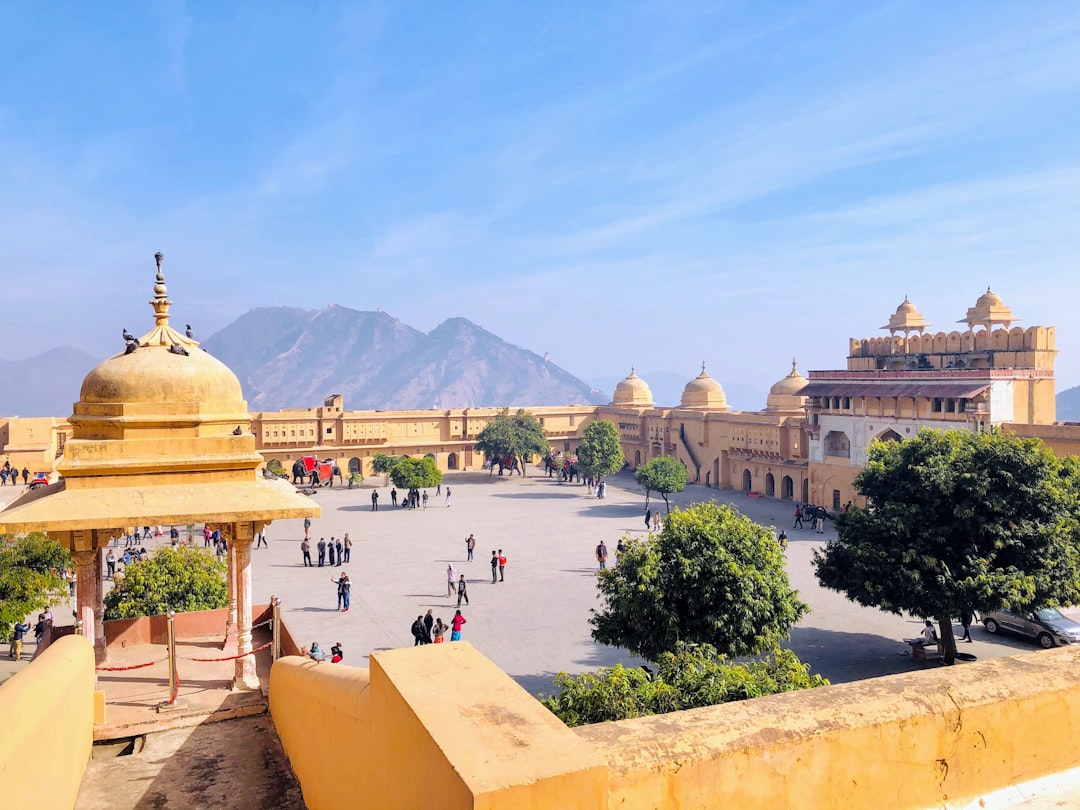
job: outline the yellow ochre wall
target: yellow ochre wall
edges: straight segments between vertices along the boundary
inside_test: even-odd
[[[577,734],[604,755],[610,767],[610,807],[628,810],[729,807],[778,807],[811,810],[868,810],[940,807],[945,802],[968,801],[1005,787],[1074,768],[1080,761],[1075,743],[1080,727],[1080,649],[1069,648],[892,676],[664,715],[578,728]]]
[[[373,653],[369,671],[290,657],[279,659],[271,670],[270,710],[279,736],[311,810],[352,807],[361,796],[366,806],[386,809],[445,808],[449,810],[550,810],[599,810],[607,807],[607,768],[598,754],[466,641]]]
[[[93,737],[95,666],[93,649],[83,636],[65,636],[50,645],[33,663],[0,686],[0,803],[0,807],[40,810],[69,810],[74,807],[82,778],[90,758]]]

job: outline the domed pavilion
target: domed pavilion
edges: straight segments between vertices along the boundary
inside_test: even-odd
[[[1020,320],[1014,317],[1009,307],[988,286],[986,292],[977,299],[975,306],[968,309],[965,317],[957,322],[963,323],[973,330],[977,327],[982,326],[989,332],[999,325],[1009,330],[1011,324]]]
[[[687,383],[681,396],[680,407],[686,409],[704,409],[725,411],[730,409],[726,399],[726,395],[720,383],[708,375],[704,361],[699,375]]]
[[[22,495],[0,513],[0,534],[42,531],[71,550],[76,561],[78,614],[99,663],[107,657],[103,625],[102,548],[129,526],[211,524],[220,529],[228,547],[229,635],[235,630],[238,655],[251,651],[252,593],[250,554],[254,536],[273,520],[320,515],[319,506],[284,481],[264,478],[258,471],[263,462],[250,429],[250,416],[237,376],[225,365],[200,348],[197,341],[169,327],[170,306],[159,252],[153,300],[155,326],[138,340],[124,330],[126,349],[102,362],[85,377],[70,420],[73,431],[56,466],[60,481]],[[259,687],[252,655],[236,659],[234,686]]]
[[[612,402],[612,406],[643,407],[653,407],[653,396],[650,388],[644,380],[637,376],[633,367],[630,374],[616,386]]]
[[[809,382],[798,370],[796,359],[793,357],[791,371],[787,375],[772,386],[767,399],[766,412],[803,412],[807,399],[799,393]]]

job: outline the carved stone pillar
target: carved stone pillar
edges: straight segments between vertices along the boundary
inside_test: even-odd
[[[225,637],[222,644],[223,649],[230,648],[237,640],[237,614],[236,577],[237,567],[234,524],[226,524],[218,527],[222,538],[226,542],[227,550],[226,556],[228,569],[227,576],[228,611]]]
[[[252,650],[252,606],[251,550],[253,541],[253,525],[249,522],[236,524],[235,528],[232,548],[235,554],[235,585],[237,626],[237,654],[242,655]],[[249,655],[235,659],[234,689],[257,689],[260,685],[253,656]]]
[[[78,618],[82,621],[84,635],[94,648],[96,663],[101,664],[107,659],[106,642],[103,624],[104,615],[101,552],[98,548],[91,550],[78,550],[72,553],[76,566],[76,602]]]

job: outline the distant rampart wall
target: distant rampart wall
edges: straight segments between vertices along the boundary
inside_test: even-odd
[[[90,758],[93,737],[95,666],[93,649],[84,637],[72,635],[55,641],[34,661],[0,686],[0,808],[36,810],[69,810],[74,807],[82,778]]]

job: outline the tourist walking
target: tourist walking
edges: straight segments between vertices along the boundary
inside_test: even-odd
[[[457,586],[457,605],[459,608],[463,598],[467,606],[469,603],[466,580],[464,575],[460,575]]]
[[[476,541],[473,534],[470,534],[466,540],[467,552],[467,561],[473,561],[474,557],[474,550],[476,545]]]
[[[351,583],[347,574],[343,572],[336,581],[331,575],[330,580],[338,586],[338,609],[342,612],[348,612],[350,605],[350,599]]]
[[[326,558],[326,544],[324,538],[320,538],[317,544],[318,556],[318,567],[324,567]]]
[[[428,505],[429,496],[426,489],[421,496],[422,506],[423,510],[426,510]]]
[[[452,562],[447,567],[447,593],[448,597],[453,595],[456,587],[457,579],[457,575]]]
[[[796,504],[795,508],[793,529],[803,529],[803,519],[804,513],[801,505]]]
[[[461,641],[461,629],[464,624],[467,623],[460,610],[457,610],[451,624],[452,633],[451,636],[451,641]]]
[[[449,626],[444,623],[441,617],[437,618],[433,628],[434,643],[437,644],[444,643],[445,639],[445,633]]]
[[[256,548],[260,547],[260,545],[263,547],[269,547],[266,538],[265,531],[259,531],[256,535]],[[174,533],[176,531],[175,526],[173,529]],[[175,536],[174,538],[174,545],[175,543]]]
[[[778,537],[778,542],[783,552],[786,554],[789,545],[787,536],[784,530],[781,530]]]
[[[644,520],[645,526],[647,530],[651,528],[652,522],[652,514],[651,509],[647,508],[645,513]]]
[[[494,585],[497,581],[498,556],[495,550],[492,550],[490,563],[492,576],[492,582]]]
[[[310,539],[310,533],[311,521],[309,517],[305,517],[303,522],[305,537],[305,539]]]
[[[378,511],[378,505],[379,495],[377,490],[373,490],[371,495],[372,511]]]
[[[446,507],[449,507],[451,504],[451,490],[448,486],[446,490],[445,501]]]
[[[350,562],[352,542],[350,538],[348,533],[345,533],[343,542],[344,552],[344,562]]]
[[[661,514],[659,510],[655,510],[653,514],[653,527],[654,531],[659,532],[661,528]]]
[[[307,538],[301,541],[301,547],[303,558],[303,563],[304,567],[312,567],[312,561],[310,551],[310,544]]]
[[[503,553],[502,549],[498,549],[498,557],[499,579],[500,582],[504,581],[504,570],[506,565],[507,559]]]
[[[970,635],[970,627],[975,617],[974,612],[971,608],[964,608],[960,616],[960,619],[963,630],[961,640],[972,644],[972,639]]]
[[[597,561],[598,561],[600,569],[606,569],[606,561],[608,557],[608,552],[605,542],[601,541],[596,548],[595,552]]]

